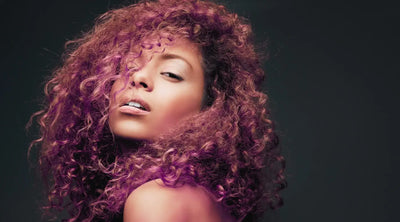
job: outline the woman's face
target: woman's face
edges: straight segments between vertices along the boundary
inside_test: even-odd
[[[170,46],[166,46],[164,53],[153,53],[151,59],[140,71],[136,72],[130,77],[128,85],[124,88],[125,82],[122,78],[115,81],[111,90],[111,106],[109,120],[109,124],[112,131],[115,135],[123,138],[135,140],[150,140],[175,124],[184,117],[199,112],[201,108],[204,89],[204,76],[201,64],[202,60],[201,54],[197,46],[187,40],[181,39]],[[148,61],[152,53],[142,54],[143,60]]]

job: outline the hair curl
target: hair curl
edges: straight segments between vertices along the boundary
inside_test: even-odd
[[[284,160],[278,147],[278,140],[266,106],[267,96],[259,90],[264,74],[253,45],[251,28],[247,21],[213,2],[193,0],[161,0],[157,2],[145,1],[119,9],[108,11],[98,19],[93,29],[76,40],[68,42],[63,66],[57,69],[45,87],[46,107],[34,115],[41,129],[41,137],[31,144],[41,145],[39,162],[42,173],[49,182],[48,209],[69,210],[71,216],[67,221],[113,220],[121,214],[125,200],[131,191],[149,180],[160,178],[169,186],[178,186],[185,183],[201,185],[209,190],[222,204],[229,213],[239,220],[245,217],[282,204],[279,191],[287,185],[284,176]],[[137,70],[131,66],[143,50],[161,50],[166,46],[173,43],[176,38],[186,38],[198,45],[202,53],[206,80],[206,95],[205,106],[201,112],[185,120],[168,134],[140,146],[133,153],[124,154],[119,151],[108,125],[111,86],[117,78],[123,78]]]

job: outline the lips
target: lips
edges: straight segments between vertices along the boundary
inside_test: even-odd
[[[132,102],[128,102],[128,103],[124,105],[127,106],[133,107],[146,111],[146,108],[145,108],[139,103],[131,101]]]
[[[149,112],[151,110],[149,106],[144,100],[137,98],[124,102],[121,106],[122,107],[128,107],[138,109]]]

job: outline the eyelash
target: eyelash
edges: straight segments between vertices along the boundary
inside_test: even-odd
[[[169,72],[161,72],[161,74],[166,76],[170,78],[173,78],[179,81],[182,81],[183,79],[182,77],[176,74]]]

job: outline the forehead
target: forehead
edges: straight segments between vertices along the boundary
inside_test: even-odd
[[[199,47],[195,44],[186,39],[177,39],[167,46],[166,45],[165,49],[161,54],[177,55],[184,58],[188,58],[197,59],[201,61],[202,59]]]
[[[198,45],[185,38],[178,38],[173,40],[158,38],[153,37],[148,39],[142,43],[140,47],[133,51],[129,52],[126,58],[126,65],[128,70],[142,67],[152,60],[157,60],[162,59],[166,60],[171,59],[179,59],[183,60],[191,65],[197,65],[198,62],[200,66],[203,61],[200,49]]]

